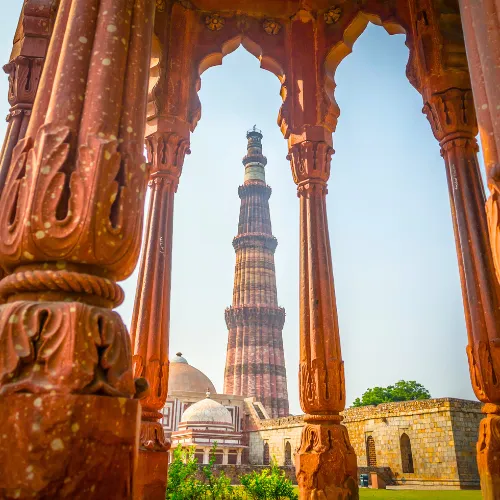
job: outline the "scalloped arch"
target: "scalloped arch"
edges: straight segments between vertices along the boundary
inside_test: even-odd
[[[281,84],[281,88],[280,95],[283,101],[285,100],[286,92],[284,84],[285,80],[285,72],[282,65],[275,59],[264,54],[261,46],[245,35],[239,35],[229,39],[223,43],[219,52],[212,52],[203,57],[198,66],[198,76],[195,87],[196,93],[196,106],[192,110],[192,130],[193,132],[201,116],[201,103],[198,96],[198,93],[201,87],[201,75],[208,69],[215,66],[222,65],[223,58],[234,51],[241,45],[251,54],[259,60],[261,68],[271,72],[278,78]]]
[[[213,52],[205,56],[201,61],[198,68],[198,75],[201,76],[208,69],[214,66],[221,65],[224,57],[236,50],[241,44],[247,51],[259,60],[261,68],[271,72],[283,83],[285,76],[283,65],[271,57],[264,55],[262,47],[245,35],[239,35],[230,39],[223,43],[220,52]]]
[[[384,21],[377,15],[359,11],[344,32],[343,39],[332,47],[328,53],[325,62],[325,90],[333,106],[336,113],[340,114],[340,109],[334,95],[336,87],[335,76],[336,71],[341,62],[352,52],[354,44],[362,34],[370,22],[376,25],[384,28],[389,35],[402,34],[409,35],[401,24],[394,20]]]

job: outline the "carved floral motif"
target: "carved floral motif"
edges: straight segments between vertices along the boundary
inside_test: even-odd
[[[205,20],[205,24],[209,30],[214,31],[219,31],[224,27],[225,23],[225,19],[218,14],[216,12],[215,14],[211,14],[206,16]]]
[[[299,448],[296,457],[296,466],[300,497],[307,500],[331,499],[346,500],[359,500],[359,493],[356,479],[357,473],[357,462],[355,453],[350,443],[346,426],[325,422],[318,423],[307,423],[303,429]]]
[[[330,167],[331,157],[334,152],[333,148],[325,142],[307,141],[303,141],[292,146],[287,157],[291,164],[293,178],[297,186],[306,181],[317,181],[326,183],[330,175]]]
[[[489,500],[493,500],[497,498],[497,493],[500,488],[500,479],[498,475],[498,464],[500,461],[500,422],[499,407],[492,405],[485,405],[482,411],[487,413],[487,416],[481,421],[479,431],[479,437],[477,445],[477,463],[481,482],[482,498]]]
[[[9,83],[8,99],[11,106],[21,103],[32,104],[34,101],[43,65],[43,59],[19,56],[2,67],[8,75]]]
[[[423,111],[427,116],[436,139],[443,143],[450,134],[465,134],[473,139],[477,134],[477,124],[473,102],[472,91],[468,89],[451,88],[443,92],[435,93],[427,100],[424,106]]]
[[[148,156],[148,160],[151,165],[151,169],[150,178],[160,177],[168,178],[177,185],[182,172],[185,156],[191,153],[189,146],[189,140],[178,135],[173,133],[160,133],[152,135],[146,139],[146,144]]]
[[[162,12],[164,12],[166,7],[166,0],[156,0],[156,7],[157,11]]]
[[[343,360],[331,360],[321,361],[314,359],[310,364],[301,362],[299,372],[299,394],[301,407],[306,413],[311,414],[319,412],[339,412],[345,407],[345,396],[344,389],[345,385]]]
[[[134,159],[117,152],[118,143],[117,139],[105,139],[96,135],[89,136],[87,144],[81,146],[75,167],[69,168],[69,128],[49,124],[41,127],[33,146],[30,138],[22,140],[15,148],[4,195],[0,200],[0,251],[4,265],[50,259],[78,261],[108,266],[129,275],[135,256],[129,251],[138,245],[140,237],[137,233],[142,224],[139,211],[132,210],[137,206],[137,199],[144,198],[145,184],[145,165],[142,155],[138,151]],[[100,190],[94,190],[96,179],[91,173],[98,164]],[[95,235],[91,229],[94,220],[99,220],[99,227]],[[89,204],[83,200],[93,200]],[[31,189],[36,183],[37,189]]]
[[[112,311],[76,302],[14,302],[0,306],[0,396],[17,392],[47,393],[57,388],[58,393],[100,394],[111,396],[132,397],[135,391],[131,362],[130,340],[126,329],[119,315]]]
[[[263,27],[265,32],[269,35],[277,35],[280,31],[282,27],[280,23],[277,21],[273,19],[265,19],[263,23]]]
[[[326,23],[329,24],[333,24],[337,23],[340,19],[342,14],[342,8],[338,6],[334,6],[327,10],[324,14],[324,18]]]

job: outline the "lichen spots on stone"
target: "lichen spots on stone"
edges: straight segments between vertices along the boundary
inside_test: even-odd
[[[63,450],[64,448],[64,444],[62,440],[60,438],[56,438],[51,442],[51,446],[52,450],[57,451]]]
[[[18,319],[19,319],[17,315],[11,315],[9,318],[8,323],[12,324],[16,324],[18,323]]]
[[[44,166],[46,167],[42,167],[40,171],[43,175],[48,175],[50,172],[50,167],[48,166]]]
[[[39,397],[34,400],[34,405],[36,408],[40,408],[42,405],[42,399]]]
[[[34,255],[33,255],[29,252],[28,251],[24,251],[23,254],[24,257],[30,260],[33,260],[34,259]]]
[[[111,157],[111,153],[109,151],[105,151],[104,156],[105,160],[109,160]]]
[[[45,236],[45,232],[43,231],[37,231],[35,234],[36,238],[39,239],[43,239]]]
[[[80,428],[78,423],[74,423],[73,425],[72,423],[71,429],[73,433],[76,433],[79,429]]]
[[[111,24],[107,26],[107,30],[108,32],[113,33],[117,31],[117,27],[115,25]]]
[[[102,65],[106,66],[110,66],[111,64],[111,60],[108,58],[104,58],[102,61]]]
[[[79,39],[79,42],[83,44],[85,44],[89,41],[88,40],[85,36],[81,36]]]

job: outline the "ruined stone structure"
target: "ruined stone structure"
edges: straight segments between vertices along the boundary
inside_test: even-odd
[[[481,403],[447,398],[384,404],[357,408],[349,408],[342,413],[349,436],[356,453],[360,472],[377,471],[391,484],[459,489],[479,487],[479,477],[476,460],[475,445],[478,438],[478,429],[481,418]],[[248,432],[249,464],[264,464],[266,453],[275,458],[279,465],[287,465],[289,450],[294,454],[299,447],[304,423],[302,416],[256,421]]]
[[[289,415],[289,408],[282,331],[285,319],[285,310],[278,306],[274,256],[278,241],[272,234],[269,201],[271,189],[265,182],[265,167],[267,160],[262,153],[262,133],[255,128],[247,133],[248,144],[246,156],[242,159],[245,169],[244,183],[239,189],[241,204],[237,236],[233,240],[236,258],[233,298],[233,305],[225,311],[226,323],[229,331],[224,383],[224,393],[255,397],[258,401],[262,402],[272,417],[280,417]]]
[[[500,61],[499,4],[494,0],[25,0],[11,63],[11,101],[30,104],[36,85],[17,58],[24,55],[43,70],[28,126],[24,117],[14,121],[2,153],[0,212],[0,265],[6,275],[0,282],[0,495],[10,498],[131,498],[133,489],[140,498],[164,498],[169,447],[160,422],[168,385],[168,346],[173,204],[190,138],[202,113],[197,93],[201,74],[241,44],[281,81],[283,102],[277,121],[288,144],[292,175],[297,185],[300,208],[300,343],[299,390],[305,424],[295,461],[301,497],[359,498],[356,482],[357,458],[340,415],[345,405],[344,379],[326,212],[326,197],[332,153],[332,137],[340,111],[334,97],[335,71],[370,21],[392,33],[404,33],[410,52],[407,73],[410,81],[423,97],[423,107],[443,155],[447,175],[469,341],[467,348],[473,390],[485,405],[477,451],[483,497],[492,500],[500,496],[500,306],[500,171]],[[120,317],[113,310],[124,296],[117,283],[130,275],[139,257],[146,185],[151,184],[151,200],[131,340]],[[478,165],[476,136],[480,129],[489,190],[487,205]],[[148,151],[148,162],[143,157],[144,137]],[[139,431],[139,397],[143,397]]]

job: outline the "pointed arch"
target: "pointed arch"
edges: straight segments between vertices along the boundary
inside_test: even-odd
[[[284,464],[285,466],[289,466],[292,465],[292,452],[291,445],[289,441],[286,441],[285,443],[284,458]]]
[[[402,472],[407,474],[408,473],[414,473],[414,466],[411,446],[411,442],[409,436],[404,432],[400,437],[400,445],[402,468]]]
[[[263,454],[263,465],[269,465],[270,463],[270,453],[268,441],[264,443]]]
[[[372,467],[376,467],[377,465],[376,451],[375,442],[373,436],[369,435],[366,441],[366,450],[367,462],[367,466]]]

